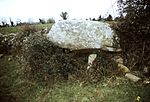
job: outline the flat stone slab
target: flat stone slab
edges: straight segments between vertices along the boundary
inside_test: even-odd
[[[98,49],[106,46],[110,46],[109,47],[113,45],[113,37],[114,33],[113,31],[107,23],[94,21],[80,20],[63,20],[55,23],[52,27],[47,36],[49,37],[47,38],[55,44],[63,48],[67,48],[71,50],[89,49],[93,48],[94,50],[95,48]]]

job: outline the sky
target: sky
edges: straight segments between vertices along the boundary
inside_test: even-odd
[[[9,18],[10,18],[14,21],[20,20],[24,22],[31,21],[38,21],[39,18],[45,18],[43,19],[54,18],[55,20],[59,20],[63,18],[60,17],[61,12],[67,12],[69,17],[67,18],[70,19],[79,19],[98,18],[100,14],[103,17],[107,17],[109,13],[110,14],[114,17],[118,16],[117,5],[117,0],[0,0],[0,21],[5,20],[5,18],[8,22]]]

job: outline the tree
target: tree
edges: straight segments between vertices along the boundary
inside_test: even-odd
[[[124,54],[124,60],[125,60],[128,67],[137,69],[142,70],[146,67],[149,66],[150,69],[150,52],[149,54],[150,48],[150,10],[150,1],[148,0],[118,0],[118,5],[120,9],[120,14],[124,13],[125,14],[126,14],[125,18],[120,23],[117,30],[118,31],[118,35],[120,39],[120,45],[123,50]]]
[[[2,21],[2,27],[4,27],[6,23],[5,21]]]
[[[101,14],[98,18],[98,21],[101,21],[102,19]]]
[[[63,20],[67,20],[68,16],[68,13],[66,12],[61,12],[60,16],[61,16]]]
[[[47,23],[55,23],[55,19],[53,18],[49,18],[47,21]]]
[[[44,19],[40,19],[39,17],[39,21],[41,24],[45,24],[46,23]]]
[[[9,24],[7,24],[7,21],[2,21],[2,26],[0,27],[9,27]]]
[[[18,18],[16,22],[16,26],[18,26],[22,24],[21,19]]]
[[[96,21],[95,17],[94,19],[93,17],[92,21]]]
[[[11,27],[14,27],[14,23],[11,19],[10,17],[10,21]]]
[[[120,21],[124,20],[124,18],[123,14],[119,14],[121,15],[119,17],[115,17],[114,21],[115,20],[116,21]]]
[[[106,21],[112,21],[113,20],[111,15],[110,13],[106,19]]]

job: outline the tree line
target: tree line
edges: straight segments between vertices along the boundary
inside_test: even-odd
[[[11,20],[11,17],[9,20],[9,25],[6,20],[2,20],[0,26],[1,27],[10,27],[19,26],[27,24],[34,24],[34,23],[29,21],[27,22],[21,22],[21,20],[16,21],[16,25],[15,22]],[[110,14],[105,18],[104,19],[101,15],[97,18],[91,18],[85,20],[98,21],[113,21],[113,19],[112,15]],[[39,17],[39,22],[36,23],[40,23],[42,24],[51,23],[55,23],[55,19],[51,18],[47,19],[47,20],[40,18]],[[61,12],[60,16],[63,20],[67,20],[69,16],[70,15],[66,12]],[[121,17],[116,17],[114,20],[116,21],[120,21],[118,20],[123,19],[123,16],[119,16]]]

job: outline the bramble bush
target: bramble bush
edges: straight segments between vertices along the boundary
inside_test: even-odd
[[[4,54],[8,54],[12,53],[12,47],[14,43],[16,34],[12,33],[10,34],[4,35],[0,33],[0,53]]]
[[[23,62],[25,68],[25,72],[29,78],[33,78],[39,80],[45,80],[45,77],[50,77],[54,76],[55,77],[67,79],[69,73],[74,73],[81,68],[83,61],[80,60],[80,62],[76,59],[74,57],[74,53],[67,53],[70,51],[67,49],[63,49],[49,41],[47,37],[37,33],[35,33],[33,34],[28,36],[27,40],[23,43],[21,58],[23,58],[22,62]]]
[[[118,36],[120,39],[120,45],[124,53],[124,61],[127,66],[131,69],[135,70],[139,70],[141,71],[146,67],[150,68],[150,52],[149,54],[150,48],[150,11],[150,1],[148,0],[128,0],[122,1],[124,0],[118,0],[121,13],[126,13],[124,20],[122,20],[119,24],[117,29],[118,35]]]
[[[114,55],[110,53],[109,55],[107,52],[100,52],[99,51],[98,56],[94,63],[92,68],[89,70],[87,70],[87,63],[88,55],[90,54],[79,53],[81,52],[76,53],[75,51],[70,51],[69,49],[65,49],[60,47],[49,41],[47,37],[37,33],[35,33],[30,35],[29,35],[27,39],[23,44],[22,51],[22,53],[20,57],[24,68],[25,74],[29,79],[33,79],[38,81],[51,80],[55,81],[66,80],[71,76],[73,77],[73,79],[89,81],[98,81],[104,76],[111,74],[111,72],[118,68],[117,67],[115,63],[112,59]]]

